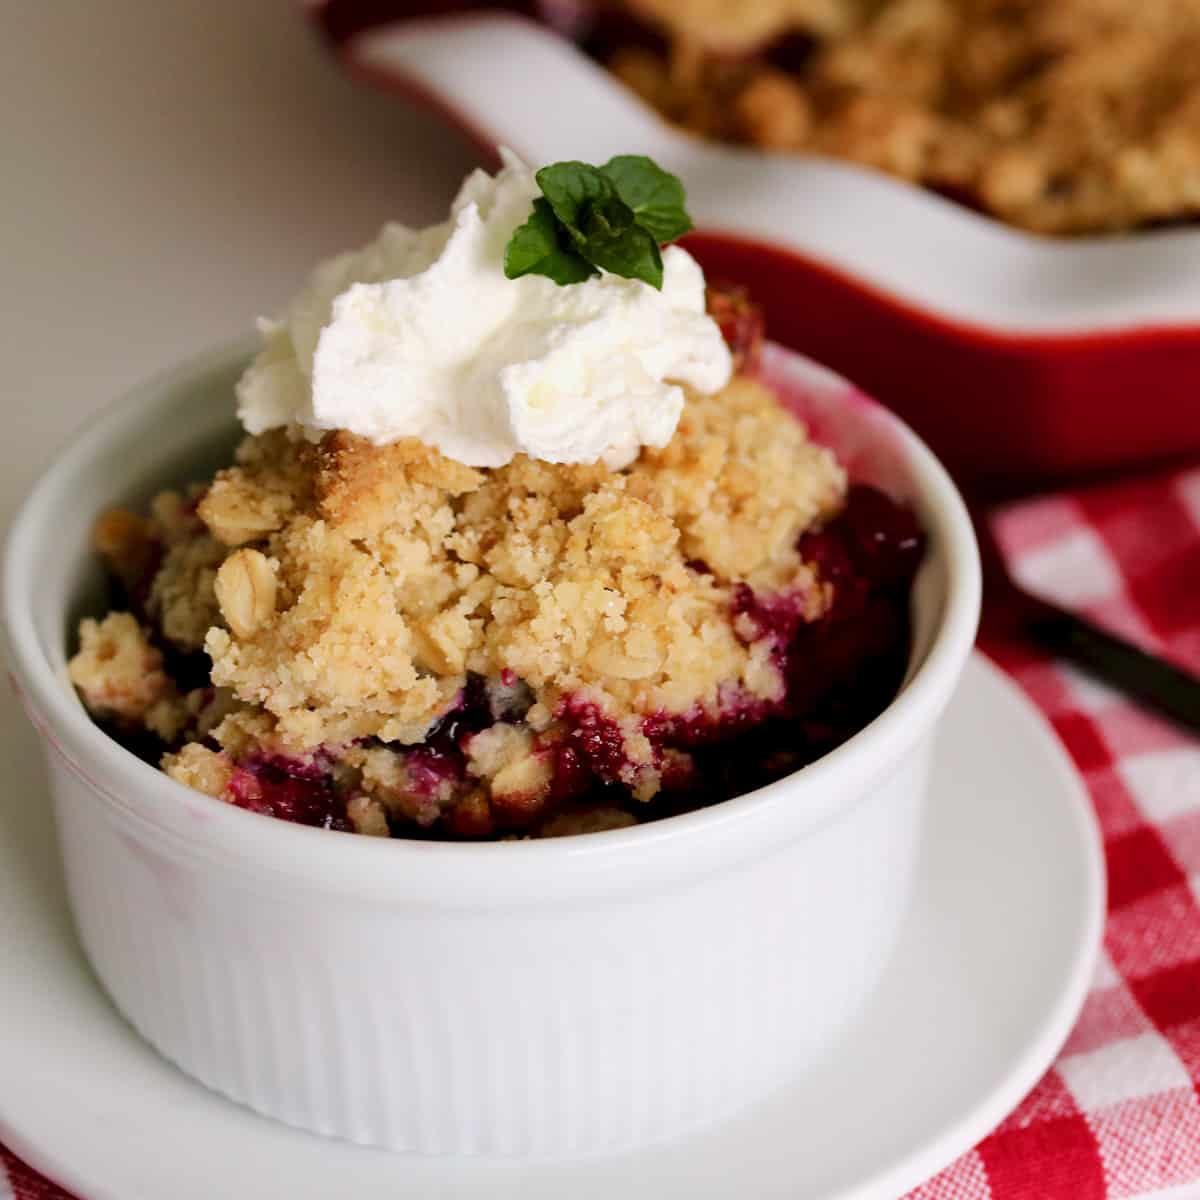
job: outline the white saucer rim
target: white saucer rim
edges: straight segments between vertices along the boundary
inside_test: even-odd
[[[1044,715],[1011,677],[982,651],[975,650],[970,660],[1036,718],[1037,736],[1061,781],[1064,801],[1078,828],[1078,842],[1085,848],[1088,892],[1084,933],[1077,946],[1067,981],[1054,1008],[1045,1017],[1041,1031],[1006,1075],[962,1119],[933,1142],[854,1185],[829,1194],[826,1200],[861,1200],[883,1194],[900,1196],[932,1177],[976,1146],[1019,1105],[1057,1058],[1083,1007],[1102,947],[1107,909],[1107,876],[1101,828],[1085,784],[1063,744]]]
[[[981,651],[972,652],[967,670],[989,677],[1030,719],[1028,723],[1057,776],[1065,809],[1070,813],[1083,858],[1088,894],[1081,906],[1084,927],[1056,1002],[1042,1021],[1040,1030],[1010,1069],[955,1122],[922,1145],[900,1152],[893,1160],[857,1182],[827,1194],[824,1200],[875,1200],[880,1196],[899,1196],[938,1173],[976,1145],[1019,1104],[1057,1057],[1082,1007],[1102,944],[1106,906],[1106,879],[1102,836],[1086,787],[1063,746],[1042,713],[1008,675]],[[124,1197],[78,1177],[69,1161],[55,1161],[52,1150],[45,1151],[25,1138],[4,1111],[0,1110],[0,1141],[15,1156],[57,1186],[81,1200],[128,1200]],[[265,1118],[224,1101],[248,1121],[263,1122]],[[321,1137],[293,1130],[296,1136],[321,1142]],[[76,943],[75,952],[90,975],[82,950]],[[105,994],[96,981],[96,996]],[[385,1153],[357,1147],[365,1153]]]

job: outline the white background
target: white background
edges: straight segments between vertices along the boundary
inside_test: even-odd
[[[249,328],[253,318],[286,302],[315,260],[369,239],[387,217],[426,224],[443,215],[459,179],[476,161],[466,144],[437,120],[344,78],[325,53],[296,3],[276,0],[9,0],[0,50],[5,110],[0,135],[0,252],[5,300],[0,330],[5,379],[0,437],[0,515],[5,521],[48,455],[93,409],[159,368]]]
[[[0,312],[0,352],[6,384],[0,426],[0,524],[6,526],[21,496],[55,448],[93,410],[161,367],[247,329],[256,314],[269,313],[285,301],[317,259],[367,240],[386,218],[421,224],[440,218],[461,177],[476,161],[469,147],[437,120],[345,80],[322,50],[295,4],[284,0],[8,0],[0,51],[4,114],[0,121],[0,265],[5,302]],[[0,778],[35,795],[42,789],[31,738],[7,688],[0,695]],[[1171,1194],[1200,1200],[1200,1187]]]

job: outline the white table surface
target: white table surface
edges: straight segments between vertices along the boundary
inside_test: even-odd
[[[0,526],[6,527],[20,498],[54,450],[92,411],[161,367],[247,329],[254,317],[284,303],[317,259],[367,240],[389,217],[420,225],[440,218],[462,175],[476,163],[472,150],[436,119],[346,80],[324,53],[293,0],[14,0],[7,7],[0,57],[6,104],[0,123],[0,258],[8,300],[0,316],[0,360],[10,384],[0,404]],[[43,788],[34,743],[8,689],[0,692],[0,777],[35,794]],[[1200,1186],[1160,1194],[1162,1200],[1200,1200]]]

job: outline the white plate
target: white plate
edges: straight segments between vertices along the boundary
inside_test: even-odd
[[[117,1016],[91,976],[70,928],[46,805],[18,753],[11,756],[18,774],[0,804],[0,937],[9,965],[0,976],[0,1138],[37,1168],[89,1200],[208,1200],[214,1197],[373,1198],[601,1198],[754,1196],[755,1200],[897,1196],[968,1149],[1015,1105],[1050,1064],[1080,1008],[1099,943],[1105,903],[1099,834],[1082,784],[1038,714],[1009,681],[976,655],[939,733],[918,893],[899,951],[868,1011],[821,1070],[738,1120],[701,1136],[614,1158],[549,1166],[420,1159],[328,1141],[276,1125],[204,1090],[155,1055]],[[6,751],[24,735],[8,728]]]

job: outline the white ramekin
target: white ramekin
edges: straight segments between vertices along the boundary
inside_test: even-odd
[[[829,375],[773,349],[770,371],[815,406],[811,415],[859,461],[896,464],[931,542],[916,592],[913,666],[904,689],[883,715],[838,750],[784,780],[710,809],[627,830],[554,840],[489,844],[433,844],[337,835],[245,812],[184,788],[128,753],[91,723],[68,682],[64,666],[76,618],[103,606],[102,574],[90,547],[90,528],[100,510],[213,470],[235,438],[230,390],[250,348],[243,344],[161,376],[94,420],[43,476],[14,523],[5,557],[4,604],[16,684],[43,740],[72,909],[86,953],[116,1005],[148,1041],[195,1078],[262,1113],[305,1129],[393,1149],[435,1154],[559,1157],[612,1150],[672,1135],[741,1108],[790,1078],[827,1050],[871,989],[895,941],[913,874],[932,731],[956,684],[972,643],[979,606],[978,562],[966,509],[942,468],[909,430]]]

